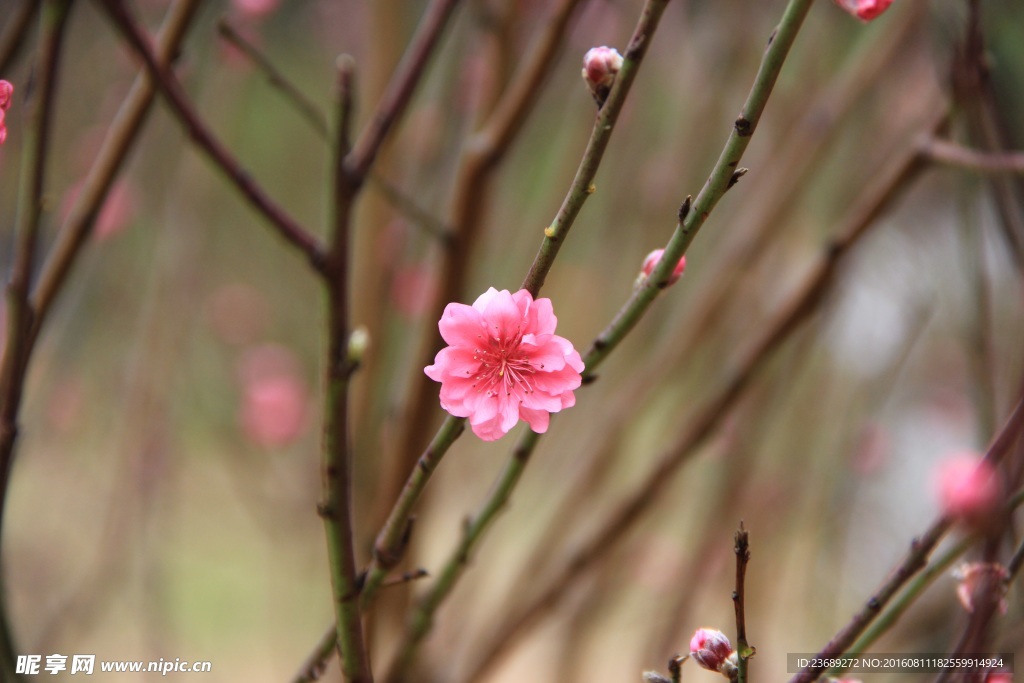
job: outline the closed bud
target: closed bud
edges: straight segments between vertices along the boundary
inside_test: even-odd
[[[862,21],[867,22],[876,18],[889,8],[893,0],[835,0],[836,4],[849,13]]]
[[[650,276],[658,264],[661,260],[664,253],[664,249],[656,249],[647,255],[643,262],[640,274],[637,279],[637,286],[642,285]],[[666,285],[671,285],[678,281],[684,272],[686,265],[686,259],[684,255],[676,265],[672,272],[667,279]]]
[[[599,104],[603,104],[619,71],[623,64],[623,59],[617,50],[606,46],[590,48],[584,57],[582,73],[583,78]]]
[[[727,636],[720,631],[714,629],[700,628],[694,634],[690,642],[690,656],[703,668],[721,673],[728,677],[736,665],[736,655]]]

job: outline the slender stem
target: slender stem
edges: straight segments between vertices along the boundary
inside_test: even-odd
[[[325,419],[323,450],[323,501],[320,507],[326,531],[336,626],[336,642],[341,658],[343,675],[347,683],[372,683],[373,679],[365,643],[359,607],[359,587],[357,579],[353,532],[354,522],[352,503],[352,459],[349,428],[349,382],[355,367],[348,353],[349,323],[349,303],[348,268],[352,201],[356,192],[345,171],[344,160],[349,151],[349,126],[351,122],[354,64],[350,57],[342,56],[338,61],[338,113],[333,162],[332,223],[331,241],[324,269],[328,311],[328,346]]]
[[[929,139],[922,143],[922,153],[935,162],[959,167],[981,173],[1005,173],[1024,174],[1024,152],[987,152],[969,148],[953,142],[937,139]]]
[[[465,429],[465,418],[448,416],[427,448],[420,457],[375,541],[373,559],[366,578],[362,596],[364,610],[370,604],[387,573],[401,560],[409,533],[410,516],[413,508],[424,490],[432,474],[451,445]]]
[[[252,43],[239,33],[226,18],[222,17],[217,24],[219,35],[236,48],[260,70],[261,70],[271,85],[276,88],[286,96],[286,101],[292,103],[298,112],[321,137],[327,138],[330,132],[326,118],[317,106],[308,98]]]
[[[899,597],[889,607],[847,650],[845,654],[852,657],[862,654],[882,635],[889,630],[934,580],[948,570],[953,563],[968,550],[976,539],[969,537],[963,539],[930,564],[910,583]],[[839,676],[846,668],[834,668],[827,672],[827,676]]]
[[[662,15],[669,0],[657,0],[646,3],[623,59],[623,64],[607,97],[599,112],[575,177],[554,220],[546,230],[538,252],[528,273],[521,286],[536,297],[540,290],[559,250],[586,200],[594,190],[593,183],[619,116]]]
[[[313,268],[322,273],[324,256],[322,247],[317,239],[273,201],[223,144],[215,136],[195,110],[173,72],[165,66],[161,65],[148,40],[124,5],[123,0],[98,0],[106,10],[113,23],[142,60],[173,113],[195,144],[236,187],[253,207],[269,221],[271,225],[285,241],[303,253]]]
[[[465,527],[461,541],[451,554],[429,590],[417,604],[411,616],[405,637],[399,647],[396,659],[385,680],[394,683],[407,679],[420,645],[432,627],[434,614],[450,593],[466,568],[472,553],[486,531],[506,505],[526,466],[541,435],[528,430],[523,438],[518,442],[498,479],[494,488],[479,511]]]
[[[382,98],[372,116],[369,124],[361,134],[346,162],[347,169],[352,176],[354,184],[358,185],[365,179],[392,127],[405,110],[424,71],[439,42],[441,35],[459,0],[433,0],[427,10]]]
[[[44,190],[59,71],[59,58],[71,0],[49,0],[42,5],[40,21],[41,33],[38,49],[38,79],[36,92],[29,91],[26,112],[27,125],[24,134],[24,152],[18,207],[13,265],[7,288],[7,338],[0,375],[0,539],[18,431],[18,424],[30,345],[30,336],[35,314],[29,300],[32,273],[39,237]],[[15,681],[21,678],[16,672],[15,648],[6,609],[5,576],[0,569],[0,678]]]
[[[32,294],[31,302],[35,313],[30,340],[34,342],[58,294],[61,290],[92,229],[95,220],[111,187],[142,127],[154,101],[155,87],[144,69],[134,82],[108,130],[102,145],[85,178],[82,187],[59,231],[54,245],[47,255]],[[169,9],[157,36],[156,49],[157,57],[161,65],[167,66],[176,54],[200,0],[177,0]]]
[[[745,622],[745,578],[747,565],[750,559],[749,542],[749,534],[741,522],[739,528],[734,537],[734,548],[736,557],[735,586],[733,598],[736,623],[737,655],[737,683],[746,683],[747,679],[748,661],[754,653],[754,649],[747,642]]]

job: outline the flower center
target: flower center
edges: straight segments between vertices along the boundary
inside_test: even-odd
[[[503,394],[508,396],[534,392],[531,378],[535,371],[533,365],[520,353],[521,331],[511,338],[500,337],[490,339],[487,348],[474,350],[474,359],[482,363],[476,379],[481,383],[480,389],[485,389],[488,397]]]

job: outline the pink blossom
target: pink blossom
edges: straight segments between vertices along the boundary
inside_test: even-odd
[[[242,14],[252,17],[257,18],[264,16],[276,10],[279,4],[280,0],[233,0],[233,7]]]
[[[892,4],[893,0],[835,0],[837,4],[847,12],[865,22],[871,21],[881,15]]]
[[[242,394],[242,403],[239,414],[239,422],[245,436],[254,443],[266,448],[279,448],[287,445],[300,436],[306,427],[309,408],[309,392],[298,371],[298,361],[288,349],[274,345],[267,345],[248,350],[243,356],[238,365]]]
[[[690,656],[702,667],[715,672],[727,673],[730,668],[734,666],[734,651],[728,638],[724,633],[715,629],[699,628],[692,637],[690,643]]]
[[[1006,672],[990,672],[985,679],[985,683],[1013,683],[1013,677],[1012,673]]]
[[[977,453],[966,452],[953,455],[942,462],[937,469],[937,489],[944,514],[953,518],[961,518],[972,524],[982,524],[990,519],[998,510],[1000,502],[1000,487],[996,472],[992,465],[981,459]]]
[[[5,80],[0,80],[0,110],[6,111],[10,107],[14,89],[13,85],[9,82]]]
[[[998,606],[1001,613],[1005,614],[1008,609],[1008,604],[1005,598],[1007,587],[1006,582],[1009,577],[1008,569],[997,563],[988,563],[975,562],[961,564],[953,573],[954,578],[959,581],[957,588],[957,596],[965,610],[969,613],[973,613],[975,608],[974,602],[976,593],[980,590],[992,591],[993,598],[998,597]]]
[[[602,102],[605,98],[623,64],[623,59],[616,49],[605,46],[590,49],[585,55],[583,61],[582,77],[594,95]]]
[[[660,261],[664,253],[664,249],[655,249],[647,255],[643,261],[640,278],[645,279],[649,277]],[[686,259],[684,255],[679,261],[670,275],[667,281],[667,285],[671,285],[678,281],[684,272],[686,265]]]
[[[6,111],[10,108],[14,89],[13,85],[9,82],[5,80],[0,80],[0,144],[4,144],[7,134],[5,122]]]
[[[520,419],[525,420],[536,433],[544,433],[548,427],[550,414],[574,406],[573,390],[579,387],[584,366],[579,354],[568,340],[554,334],[557,321],[550,300],[545,298],[534,299],[526,289],[513,293],[490,288],[470,306],[457,303],[448,304],[439,323],[440,334],[448,345],[436,355],[434,364],[425,368],[425,373],[432,379],[441,383],[440,405],[453,416],[467,417],[475,434],[485,441],[494,441],[510,431]]]

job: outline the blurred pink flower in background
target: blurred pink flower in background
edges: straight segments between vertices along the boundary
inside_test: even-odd
[[[468,417],[474,433],[484,441],[493,441],[507,433],[521,419],[527,421],[534,432],[544,433],[548,428],[550,414],[575,405],[573,390],[580,386],[583,363],[579,354],[568,340],[554,334],[557,322],[550,299],[534,299],[526,289],[513,293],[490,288],[470,306],[457,303],[448,304],[439,323],[440,334],[449,345],[438,353],[432,366],[425,367],[425,373],[432,379],[441,383],[440,400],[442,407],[455,417]]]
[[[892,4],[893,0],[835,0],[836,4],[854,16],[865,22],[875,19],[879,16]]]
[[[243,434],[252,442],[265,448],[278,448],[290,444],[304,432],[307,422],[310,399],[308,388],[298,372],[299,364],[293,353],[283,347],[275,345],[264,345],[249,349],[243,355],[238,364],[242,396],[239,421]]]
[[[972,525],[981,525],[991,519],[992,515],[998,511],[1000,503],[1000,487],[995,468],[975,452],[963,452],[952,455],[940,463],[936,470],[936,484],[943,513],[949,517],[963,519]]]
[[[415,318],[427,312],[436,290],[436,281],[428,267],[417,264],[413,264],[399,267],[394,275],[391,286],[391,296],[393,304],[399,313],[408,318]]]
[[[5,121],[6,112],[10,107],[14,89],[13,85],[9,82],[5,80],[0,80],[0,145],[6,140],[7,132]]]
[[[277,9],[281,0],[232,0],[232,6],[238,13],[251,18],[261,18],[271,13]]]

